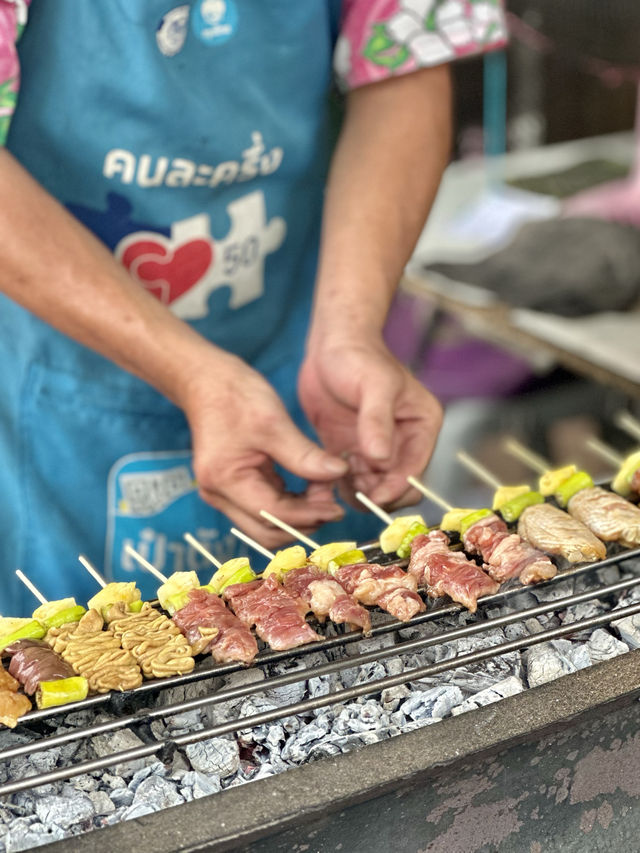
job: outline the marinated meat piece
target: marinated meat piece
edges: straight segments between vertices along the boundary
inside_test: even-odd
[[[287,594],[273,574],[264,580],[260,579],[243,584],[234,584],[224,589],[223,596],[229,603],[236,615],[248,627],[255,626],[257,634],[274,650],[286,650],[323,639],[308,624],[304,618],[308,607],[299,599],[295,599]]]
[[[25,639],[17,641],[6,648],[5,652],[11,656],[11,661],[9,667],[9,673],[17,679],[23,686],[26,693],[30,695],[34,695],[40,682],[57,680],[72,677],[76,675],[72,666],[61,658],[45,641]]]
[[[634,473],[631,480],[630,486],[632,491],[636,496],[640,495],[640,467]]]
[[[14,678],[0,663],[0,690],[18,691],[19,686],[19,681]]]
[[[219,596],[200,589],[193,589],[188,596],[188,603],[173,615],[173,620],[191,645],[194,653],[210,652],[214,660],[219,663],[235,662],[252,663],[258,651],[256,639],[242,621],[228,609]]]
[[[510,533],[505,521],[494,514],[476,521],[463,536],[463,542],[467,551],[480,555],[485,563],[487,573],[500,584],[517,575],[524,585],[554,577],[558,570],[545,554],[523,541],[518,534]]]
[[[628,547],[640,546],[640,509],[619,495],[599,487],[593,487],[580,490],[570,499],[567,507],[570,515],[579,520],[603,541],[618,541]]]
[[[481,596],[493,594],[498,591],[499,585],[474,563],[468,560],[463,553],[450,551],[448,537],[440,529],[416,536],[413,541],[409,569],[414,577],[420,577],[420,583],[426,586],[428,595],[434,599],[446,595],[456,602],[461,604],[473,613],[477,610],[477,601]]]
[[[417,580],[397,565],[382,566],[364,563],[340,567],[335,575],[336,580],[362,604],[379,606],[401,621],[407,621],[420,612],[426,609],[424,602],[417,592]]]
[[[0,689],[0,722],[9,728],[13,728],[17,725],[18,719],[29,711],[32,707],[31,702],[28,697],[23,694],[15,692],[12,690]]]
[[[283,585],[288,594],[305,602],[310,610],[321,622],[328,617],[337,624],[345,623],[359,627],[367,634],[370,630],[370,617],[368,611],[346,592],[339,582],[315,566],[307,566],[287,572],[284,576]]]
[[[527,507],[520,517],[518,525],[518,534],[532,545],[548,553],[563,556],[570,562],[594,562],[606,557],[606,547],[585,525],[565,512],[547,503]]]

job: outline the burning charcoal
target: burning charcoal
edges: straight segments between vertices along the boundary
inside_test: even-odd
[[[333,738],[328,738],[311,746],[309,753],[309,760],[316,760],[327,757],[331,757],[342,752],[335,742]]]
[[[132,807],[142,804],[148,804],[154,811],[183,803],[184,799],[179,793],[174,783],[158,775],[151,775],[142,781],[135,792]]]
[[[403,661],[399,658],[393,658],[386,661],[384,665],[388,675],[397,675],[403,672],[405,667]]]
[[[174,735],[178,730],[182,733],[191,730],[202,728],[201,715],[200,710],[196,709],[165,718],[165,723]]]
[[[182,785],[191,789],[193,798],[196,799],[216,793],[221,790],[220,779],[216,776],[207,776],[196,771],[190,771],[183,776],[182,781]]]
[[[578,643],[560,639],[551,641],[551,645],[555,648],[558,653],[572,663],[576,670],[582,669],[589,666],[591,662],[586,644],[582,643]]]
[[[381,696],[382,705],[385,711],[390,712],[395,711],[398,707],[400,703],[410,695],[409,689],[404,685],[401,685],[383,690]]]
[[[278,750],[280,744],[285,740],[286,736],[284,729],[280,724],[272,724],[267,727],[268,730],[267,735],[264,741],[266,747],[270,750]]]
[[[622,618],[611,623],[618,631],[622,640],[632,649],[640,648],[640,614]]]
[[[135,793],[127,788],[118,788],[111,791],[110,798],[116,807],[129,806],[132,804]]]
[[[378,650],[379,649],[394,646],[396,641],[393,632],[375,637],[364,639],[358,642],[349,644],[344,648],[347,656],[359,655]]]
[[[570,595],[573,593],[573,583],[572,579],[567,579],[563,581],[558,581],[545,587],[530,587],[531,594],[536,598],[538,602],[551,602]]]
[[[46,826],[39,822],[27,823],[23,819],[19,818],[13,822],[4,838],[5,850],[9,853],[25,850],[60,840],[65,837],[65,831],[57,825]]]
[[[320,740],[326,735],[325,731],[313,723],[302,727],[300,731],[284,745],[281,754],[283,760],[298,764],[304,762],[308,756],[311,744]]]
[[[524,638],[525,637],[530,636],[530,634],[526,627],[523,623],[514,623],[506,626],[505,625],[504,632],[506,639],[510,641]]]
[[[102,784],[112,789],[119,789],[126,788],[126,782],[122,777],[114,775],[108,772],[104,772],[101,777]]]
[[[275,775],[275,772],[273,767],[270,763],[266,762],[261,765],[254,779],[255,780],[269,777]]]
[[[615,565],[610,565],[596,571],[596,575],[601,585],[605,586],[615,584],[621,579],[621,575],[619,567]]]
[[[330,693],[331,689],[330,676],[319,676],[321,677],[310,678],[307,683],[308,691],[310,697],[324,696]]]
[[[81,710],[68,713],[64,717],[66,726],[72,727],[86,727],[95,722],[93,712],[86,710]]]
[[[194,770],[207,774],[217,775],[223,778],[237,772],[240,765],[238,745],[235,740],[222,737],[216,737],[188,745],[185,750]]]
[[[116,808],[111,798],[103,791],[90,791],[88,796],[92,803],[95,815],[98,816],[104,816],[112,814]]]
[[[35,811],[40,821],[47,826],[54,824],[64,829],[82,821],[91,820],[94,815],[94,807],[89,797],[77,791],[75,797],[49,796],[38,798],[35,804]]]
[[[67,786],[65,785],[63,789],[63,794],[67,793],[65,789],[68,787],[70,789],[68,793],[72,797],[74,794],[74,790],[86,792],[94,791],[98,786],[99,782],[93,777],[87,774],[83,774],[76,777],[72,780],[71,784]]]
[[[589,654],[592,664],[615,657],[628,651],[629,650],[626,644],[617,639],[607,630],[601,628],[594,631],[587,644]]]
[[[491,687],[465,699],[462,704],[452,708],[452,715],[457,715],[495,702],[506,697],[516,695],[524,690],[524,686],[521,680],[514,675],[503,681],[496,684]]]
[[[159,776],[165,776],[167,772],[165,766],[161,763],[156,761],[151,764],[144,767],[137,771],[133,776],[128,786],[130,790],[136,792],[141,783],[152,774]]]
[[[360,684],[384,678],[387,673],[382,663],[377,661],[365,664],[360,667],[357,677],[354,683],[356,684]]]
[[[146,802],[139,802],[134,805],[133,804],[122,811],[120,818],[121,821],[126,821],[132,819],[139,818],[158,810],[153,803],[144,801]]]
[[[35,752],[27,756],[19,756],[11,760],[9,767],[9,776],[12,778],[20,778],[37,773],[45,773],[50,771],[55,767],[61,751],[57,748],[53,749],[41,752]]]
[[[112,733],[97,735],[92,739],[92,746],[95,753],[98,757],[108,756],[118,752],[144,745],[142,740],[130,729],[125,728]],[[145,765],[145,757],[133,761],[116,764],[113,772],[120,776],[131,776]]]
[[[577,669],[572,662],[558,652],[551,643],[545,643],[531,648],[526,656],[527,664],[527,678],[530,687],[535,687],[553,680],[563,675],[573,672]]]
[[[442,718],[450,713],[452,708],[460,704],[463,700],[463,694],[458,687],[451,685],[444,685],[429,690],[413,692],[409,698],[400,706],[400,711],[407,716],[415,720]]]
[[[315,711],[315,723],[321,728],[328,732],[330,730],[332,722],[335,717],[331,709],[322,708]]]
[[[167,729],[164,723],[160,720],[155,719],[151,722],[150,726],[153,737],[157,740],[162,740],[167,737]]]

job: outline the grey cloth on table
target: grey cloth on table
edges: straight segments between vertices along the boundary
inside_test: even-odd
[[[633,307],[640,298],[640,231],[634,227],[595,219],[575,217],[526,223],[518,232],[510,244],[482,261],[468,264],[448,263],[429,264],[426,268],[453,280],[481,287],[494,293],[502,301],[514,307],[527,308],[569,317],[586,315],[604,311],[621,311]]]

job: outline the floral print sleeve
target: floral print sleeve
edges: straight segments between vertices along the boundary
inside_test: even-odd
[[[26,23],[27,17],[27,10],[30,0],[0,0],[0,146],[5,144],[11,120],[15,107],[19,85],[19,63],[16,48],[16,44]]]
[[[341,31],[336,47],[334,63],[339,82],[344,89],[350,89],[423,67],[441,64],[457,58],[500,47],[506,43],[507,35],[503,0],[344,0]]]

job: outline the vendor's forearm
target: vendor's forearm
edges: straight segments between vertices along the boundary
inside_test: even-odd
[[[3,189],[3,202],[0,208],[0,291],[69,336],[99,352],[149,382],[178,404],[183,391],[184,380],[205,352],[210,360],[212,347],[133,280],[102,244],[36,183],[6,150],[0,150],[0,184]],[[218,350],[221,359],[234,358]]]
[[[332,166],[325,204],[323,233],[313,327],[317,330],[339,325],[345,329],[381,331],[395,289],[418,238],[436,194],[442,172],[449,158],[451,138],[451,95],[449,70],[447,65],[415,72],[356,90],[348,96],[347,114]]]

